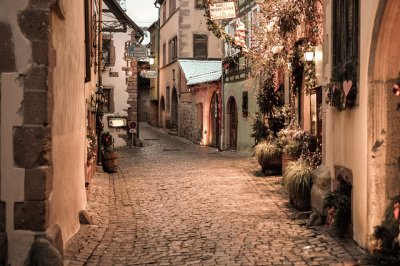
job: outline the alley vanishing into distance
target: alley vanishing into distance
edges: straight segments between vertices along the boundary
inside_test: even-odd
[[[66,262],[70,265],[143,265],[149,264],[168,265],[273,265],[320,265],[336,263],[351,263],[361,256],[360,250],[350,240],[338,242],[326,230],[323,226],[306,229],[302,220],[293,219],[297,214],[288,205],[278,177],[259,177],[255,173],[259,166],[255,163],[254,159],[242,157],[231,151],[218,152],[213,148],[199,146],[161,132],[157,129],[143,125],[141,131],[144,147],[120,150],[119,155],[119,172],[114,174],[99,173],[95,176],[89,199],[89,211],[94,219],[94,225],[82,225],[79,233],[68,242],[65,256]]]

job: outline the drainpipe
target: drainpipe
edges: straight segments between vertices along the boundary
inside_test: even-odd
[[[225,142],[224,144],[225,121],[225,103],[224,84],[224,75],[225,77],[224,68],[221,60],[221,71],[222,69],[221,78],[221,137],[220,146],[220,150],[223,150]],[[224,48],[224,44],[223,42],[223,46]]]
[[[102,87],[102,0],[99,0],[99,19],[97,23],[98,23],[98,49],[97,47],[98,55],[98,79],[97,90],[100,90]],[[101,144],[102,146],[101,139],[102,130],[97,130],[97,126],[101,126],[102,125],[96,125],[97,135],[98,139],[98,150],[97,165],[101,165],[102,157]],[[99,104],[101,103],[96,103],[96,123],[100,123],[101,124],[102,122],[103,115],[99,113]]]
[[[160,114],[160,96],[159,92],[160,88],[160,57],[159,59],[160,51],[160,5],[157,0],[157,1],[154,2],[154,6],[158,9],[158,14],[159,16],[157,24],[157,32],[158,36],[157,41],[157,82],[157,93],[158,115],[158,121],[157,126],[160,127],[160,119],[161,121]]]

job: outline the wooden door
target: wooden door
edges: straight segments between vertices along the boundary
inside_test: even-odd
[[[230,138],[229,144],[229,148],[232,149],[236,149],[237,147],[237,134],[238,120],[238,116],[236,103],[234,99],[232,99],[230,103],[229,110],[230,115],[229,124],[229,140]]]

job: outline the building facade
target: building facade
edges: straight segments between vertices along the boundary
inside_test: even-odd
[[[102,80],[103,92],[105,100],[103,106],[103,117],[104,131],[110,132],[114,139],[114,148],[125,147],[128,140],[128,112],[131,106],[128,101],[133,99],[137,100],[137,93],[129,96],[128,91],[128,83],[130,79],[133,84],[131,76],[137,75],[137,71],[132,71],[130,64],[132,63],[129,57],[127,57],[127,48],[131,45],[139,45],[143,38],[144,32],[125,14],[126,6],[122,1],[122,6],[114,5],[112,1],[108,1],[103,9],[105,28],[103,29],[102,48],[103,53],[102,60]],[[116,27],[121,20],[128,22],[126,27]],[[137,83],[130,86],[131,91],[137,84]],[[111,8],[106,5],[111,5]],[[118,14],[116,17],[114,13]]]
[[[2,1],[0,11],[0,34],[2,38],[0,51],[2,58],[0,69],[1,83],[1,143],[0,240],[0,264],[23,265],[35,255],[28,256],[31,247],[43,240],[49,249],[55,249],[61,256],[64,243],[79,229],[78,212],[86,208],[85,177],[86,135],[87,131],[86,122],[88,107],[84,102],[89,102],[97,83],[97,70],[94,63],[98,54],[93,44],[97,43],[96,33],[91,31],[96,22],[94,17],[100,18],[100,1],[72,1],[59,2],[49,1],[32,2],[28,1]]]
[[[203,102],[204,97],[196,96],[194,90],[192,91],[187,85],[188,81],[184,75],[178,61],[184,59],[207,61],[211,61],[220,60],[222,51],[222,43],[207,30],[203,6],[199,1],[183,1],[170,0],[166,1],[155,1],[159,6],[160,19],[159,44],[159,126],[170,129],[187,138],[204,143],[203,138],[207,140],[207,136],[197,137],[200,135],[209,134],[209,131],[204,131],[200,134],[201,124],[209,124],[197,117],[209,116],[209,113],[204,113],[203,107],[210,106],[212,97],[207,98],[210,102]],[[199,121],[199,123],[192,123],[192,121]],[[215,70],[220,71],[220,66]],[[210,83],[207,80],[204,84]]]
[[[79,213],[86,208],[87,202],[86,189],[93,173],[96,162],[96,141],[98,130],[96,119],[100,101],[97,96],[102,83],[101,74],[101,55],[102,31],[107,28],[102,19],[103,1],[89,0],[83,1],[74,0],[70,1],[2,1],[0,11],[0,54],[2,58],[0,65],[1,109],[1,156],[0,193],[0,265],[37,265],[46,261],[52,265],[62,265],[63,245],[80,229]],[[119,7],[115,0],[104,0],[115,9]],[[118,21],[126,27],[126,21]]]
[[[158,98],[159,100],[158,77],[159,75],[158,70],[159,58],[158,54],[159,48],[159,21],[155,21],[148,29],[150,36],[150,58],[153,58],[154,61],[150,65],[150,70],[156,73],[156,77],[150,79],[150,90],[149,94],[150,106],[150,117],[149,121],[150,125],[155,126],[159,126],[159,105]]]
[[[345,73],[338,81],[345,94],[344,100],[338,103],[329,98],[333,94],[325,94],[325,99],[332,104],[325,109],[324,148],[324,164],[329,169],[333,190],[344,184],[350,188],[351,206],[351,227],[349,232],[360,245],[366,247],[375,226],[382,225],[385,220],[385,214],[392,204],[391,198],[399,195],[400,179],[399,159],[400,157],[399,98],[392,93],[392,87],[399,75],[400,52],[398,48],[400,25],[396,14],[400,13],[400,2],[395,0],[375,1],[353,1],[329,1],[324,5],[325,29],[323,81],[329,85],[330,80],[337,78],[337,73],[341,71]]]

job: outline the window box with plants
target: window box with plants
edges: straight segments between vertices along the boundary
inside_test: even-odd
[[[102,160],[103,170],[106,172],[111,173],[115,173],[117,169],[117,155],[115,151],[114,150],[114,140],[112,136],[109,132],[105,131],[106,132],[103,132],[101,136],[102,138]]]

